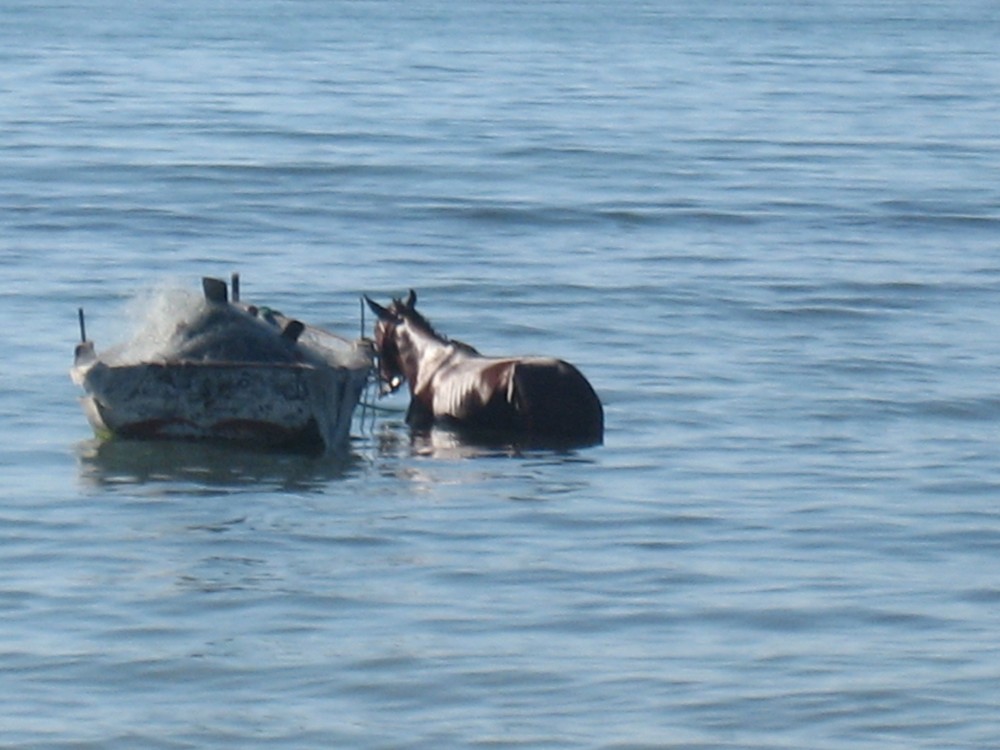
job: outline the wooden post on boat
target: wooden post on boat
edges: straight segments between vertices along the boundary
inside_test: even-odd
[[[211,303],[226,304],[228,301],[228,289],[225,281],[216,278],[204,277],[202,281],[205,298]]]
[[[231,278],[231,298],[233,302],[240,302],[240,277],[239,273],[232,273]]]
[[[281,333],[282,338],[290,342],[295,343],[304,331],[306,326],[300,321],[292,319],[288,321]]]

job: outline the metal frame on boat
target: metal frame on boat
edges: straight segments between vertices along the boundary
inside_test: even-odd
[[[372,371],[373,355],[371,342],[346,338],[239,300],[238,276],[233,275],[233,301],[229,300],[226,282],[216,279],[203,279],[204,300],[198,300],[154,353],[136,361],[120,346],[98,355],[86,335],[82,309],[80,315],[82,343],[77,346],[71,377],[86,393],[81,402],[86,416],[99,436],[233,441],[272,447],[323,447],[334,450],[348,441],[353,413]]]

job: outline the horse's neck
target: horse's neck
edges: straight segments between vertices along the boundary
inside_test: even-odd
[[[410,326],[406,332],[407,343],[400,346],[406,377],[414,389],[427,382],[442,365],[456,359],[476,356],[475,350],[465,345],[445,340],[429,332]]]

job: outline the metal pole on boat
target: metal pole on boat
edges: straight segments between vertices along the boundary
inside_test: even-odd
[[[84,310],[81,306],[78,310],[78,316],[81,339],[81,343],[86,343],[87,339],[86,334],[85,321]]]
[[[240,302],[240,277],[239,273],[232,273],[231,278],[231,298],[233,302]]]

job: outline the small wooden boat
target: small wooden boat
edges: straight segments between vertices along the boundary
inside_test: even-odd
[[[239,302],[238,275],[233,277],[233,301],[223,280],[203,279],[204,299],[191,298],[191,306],[162,341],[144,342],[154,348],[135,360],[135,346],[118,346],[99,355],[86,336],[82,309],[80,315],[82,343],[77,346],[71,378],[87,392],[82,400],[83,410],[98,436],[236,441],[271,447],[337,448],[347,443],[353,414],[372,371],[373,353],[369,341],[351,340],[262,308]]]

